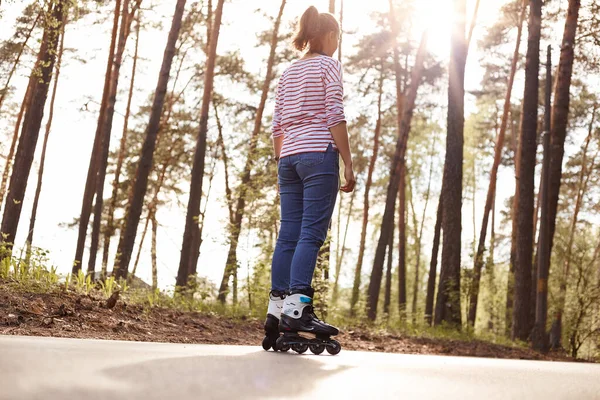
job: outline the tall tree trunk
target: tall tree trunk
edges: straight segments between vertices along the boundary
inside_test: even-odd
[[[519,179],[517,189],[519,199],[516,216],[517,224],[517,231],[516,235],[517,243],[515,265],[515,287],[513,312],[512,339],[527,340],[531,332],[533,322],[530,318],[532,260],[533,238],[534,188],[534,177],[536,161],[537,134],[536,136],[538,118],[539,58],[541,27],[541,14],[542,4],[541,0],[530,0],[529,33],[526,63],[524,96],[523,101],[523,116],[521,122],[519,161]]]
[[[136,274],[138,265],[141,258],[141,254],[143,249],[143,247],[150,222],[150,217],[151,211],[149,211],[142,233],[138,247],[138,250],[131,273],[129,273],[127,277],[128,281],[132,281]]]
[[[465,36],[466,0],[454,0],[455,19],[452,31],[449,76],[448,99],[448,125],[442,194],[443,199],[442,228],[444,232],[442,244],[442,266],[434,321],[437,326],[443,322],[460,328],[461,322],[460,296],[461,254],[462,178],[463,151],[464,137],[464,85],[465,67],[468,47]]]
[[[196,272],[196,262],[199,255],[200,240],[197,220],[200,214],[200,205],[202,193],[202,187],[204,172],[209,108],[212,97],[215,62],[224,2],[224,0],[219,0],[215,11],[213,25],[211,33],[210,46],[205,74],[204,89],[202,101],[199,133],[194,158],[189,200],[187,209],[185,229],[183,237],[181,254],[176,285],[181,287],[186,285],[188,277]]]
[[[495,261],[496,234],[495,231],[496,221],[495,223],[496,215],[496,195],[494,199],[491,212],[492,215],[491,220],[491,228],[488,261],[486,267],[488,275],[488,278],[491,295],[489,310],[488,330],[493,333],[497,332],[496,328],[497,324],[497,311],[496,292],[497,288],[496,284]]]
[[[26,48],[33,31],[37,25],[43,13],[39,12],[31,27],[28,31],[26,35],[22,45],[15,60],[7,78],[4,88],[0,92],[0,113],[5,99],[8,94],[12,78],[18,67],[21,58]]]
[[[521,12],[518,26],[516,43],[507,84],[507,90],[504,101],[503,113],[499,132],[496,141],[494,155],[494,159],[490,175],[490,179],[482,221],[481,228],[477,250],[475,257],[472,286],[470,292],[468,323],[473,328],[475,323],[480,283],[481,273],[484,263],[484,258],[485,244],[488,227],[489,216],[495,196],[498,169],[501,161],[511,104],[512,90],[516,73],[517,65],[519,58],[519,52],[522,33],[522,28],[527,9],[525,0],[521,7]]]
[[[363,212],[361,234],[358,255],[354,275],[354,280],[350,306],[350,315],[355,316],[355,308],[359,298],[361,282],[361,274],[366,244],[366,238],[369,215],[369,197],[373,179],[373,175],[379,151],[379,139],[381,131],[382,119],[382,103],[384,78],[383,61],[380,64],[380,71],[378,92],[377,115],[377,120],[373,140],[373,152],[369,163],[365,188],[363,207]]]
[[[353,191],[351,197],[347,216],[343,238],[341,244],[341,249],[339,258],[336,258],[336,265],[335,278],[333,290],[332,295],[332,302],[334,305],[337,301],[339,290],[339,280],[341,272],[341,268],[344,257],[346,246],[347,237],[355,200],[357,191]]]
[[[467,37],[467,52],[468,52],[473,35],[477,20],[479,8],[480,8],[480,1],[482,0],[477,0],[474,9],[470,24],[469,31]]]
[[[158,177],[154,194],[148,204],[148,210],[144,227],[142,233],[137,253],[132,271],[128,276],[128,278],[135,275],[140,259],[147,231],[153,215],[155,216],[158,205],[158,196],[164,183],[168,169],[168,167],[172,165],[173,161],[181,155],[173,154],[173,150],[180,144],[181,139],[179,138],[172,143],[168,152],[169,156],[165,162],[161,166],[158,173]]]
[[[38,176],[32,209],[27,239],[27,253],[29,257],[31,247],[33,242],[34,232],[38,205],[41,192],[46,155],[48,141],[53,119],[56,95],[64,49],[64,42],[66,19],[66,14],[62,24],[62,30],[55,68],[56,70],[50,102],[48,118],[46,124],[41,156],[38,172]]]
[[[151,252],[152,277],[152,290],[156,290],[158,285],[157,278],[157,231],[158,225],[155,212],[154,211],[151,218],[152,226]]]
[[[543,162],[540,187],[541,200],[540,198],[542,215],[541,220],[536,261],[538,264],[536,279],[536,294],[535,323],[532,335],[532,344],[533,348],[539,351],[545,351],[547,347],[546,325],[547,321],[547,297],[548,291],[547,287],[549,271],[543,267],[548,264],[544,258],[548,255],[547,248],[549,244],[548,217],[547,211],[548,201],[548,184],[550,155],[549,151],[550,139],[551,109],[552,71],[551,46],[548,46],[547,52],[546,69],[545,104],[543,145]]]
[[[107,270],[110,246],[111,239],[115,232],[114,212],[116,208],[121,175],[127,146],[129,119],[131,112],[131,107],[135,84],[135,78],[137,70],[137,65],[139,48],[140,28],[140,16],[138,13],[136,28],[136,38],[129,91],[123,127],[114,179],[113,181],[111,199],[109,205],[106,228],[104,238],[101,279],[104,279],[107,275]]]
[[[425,195],[425,201],[420,226],[417,223],[413,200],[411,195],[411,206],[414,218],[415,224],[416,243],[415,244],[416,259],[415,266],[415,280],[413,284],[412,313],[413,326],[416,324],[417,305],[418,301],[418,295],[420,280],[420,266],[421,258],[422,242],[424,227],[431,191],[431,186],[434,166],[435,136],[432,143],[430,167],[429,172],[428,183]]]
[[[407,289],[406,276],[406,217],[406,180],[407,168],[405,163],[400,172],[400,183],[398,193],[399,204],[398,219],[399,241],[398,247],[399,251],[398,258],[398,309],[400,318],[403,322],[406,318]]]
[[[102,130],[104,122],[109,98],[112,72],[118,31],[121,4],[121,0],[116,0],[114,12],[110,46],[105,74],[105,78],[96,131],[92,148],[83,196],[79,224],[77,245],[72,269],[72,273],[77,274],[82,267],[82,262],[90,216],[92,211],[92,207],[94,196],[96,189],[96,181],[99,164],[102,141]]]
[[[334,14],[335,14],[335,5],[336,1],[334,0],[329,0],[329,13]]]
[[[562,173],[562,167],[567,129],[570,100],[570,91],[574,59],[574,50],[580,5],[580,0],[569,0],[565,25],[555,86],[554,99],[551,121],[551,140],[550,149],[551,155],[548,189],[548,211],[550,240],[547,254],[544,258],[549,268],[553,245]],[[555,320],[560,333],[562,322],[562,312]]]
[[[396,195],[399,189],[401,171],[405,164],[405,157],[411,122],[418,90],[423,72],[423,64],[426,52],[427,34],[426,31],[423,36],[416,56],[415,65],[411,73],[410,86],[405,101],[401,102],[402,96],[399,73],[400,68],[396,43],[394,43],[394,62],[397,76],[396,80],[398,124],[398,137],[394,156],[391,167],[389,184],[387,191],[386,204],[382,222],[380,236],[377,247],[368,291],[367,312],[369,319],[375,320],[377,313],[377,307],[379,298],[385,253],[389,235],[394,221],[390,218],[395,208]],[[392,21],[392,32],[397,32],[392,0],[390,0],[390,16]]]
[[[23,117],[31,100],[31,94],[36,83],[35,74],[35,66],[31,73],[26,91],[18,113],[10,148],[7,156],[0,186],[0,210],[4,201],[9,176],[15,152],[22,126]]]
[[[186,0],[178,0],[176,5],[159,75],[154,97],[152,108],[140,157],[137,167],[135,181],[133,185],[133,194],[128,208],[117,251],[118,257],[115,263],[116,278],[126,278],[143,205],[143,201],[147,190],[149,176],[153,162],[153,157],[167,90],[176,44],[179,36]]]
[[[25,112],[22,133],[16,153],[13,172],[11,176],[6,204],[4,211],[0,232],[2,232],[0,243],[5,242],[11,249],[15,240],[28,179],[33,160],[49,89],[49,85],[56,60],[58,44],[62,28],[62,23],[68,7],[68,2],[64,0],[57,0],[49,3],[48,13],[46,17],[44,32],[40,47],[37,66],[39,73],[31,92],[31,101]]]
[[[565,308],[568,279],[570,274],[574,239],[577,228],[578,218],[583,201],[583,196],[586,194],[589,181],[595,166],[596,157],[594,156],[588,168],[588,149],[594,133],[594,129],[595,115],[597,111],[597,105],[593,105],[592,118],[589,127],[589,133],[586,139],[582,153],[582,164],[578,179],[576,200],[571,223],[566,252],[559,289],[558,300],[558,305],[555,316],[555,331],[553,337],[560,340],[562,333],[562,319]],[[553,347],[557,348],[559,343],[554,343]]]
[[[340,195],[339,200],[339,202],[337,206],[338,210],[336,235],[337,235],[336,240],[336,252],[335,256],[336,262],[336,269],[340,259],[340,255],[341,235],[341,218],[343,206],[343,199]]]
[[[425,320],[426,324],[431,325],[433,320],[434,302],[437,273],[437,263],[439,252],[439,248],[442,224],[443,202],[441,194],[440,195],[437,210],[436,222],[434,229],[434,235],[432,248],[432,252],[428,277],[425,310]]]
[[[225,269],[219,291],[218,299],[221,303],[225,302],[229,290],[228,288],[229,278],[237,268],[237,250],[239,237],[241,232],[243,219],[245,211],[247,193],[257,149],[258,141],[262,126],[262,120],[265,106],[273,78],[273,71],[277,46],[279,39],[279,29],[284,9],[286,4],[286,0],[282,0],[278,15],[275,21],[271,38],[270,48],[270,52],[267,64],[266,76],[263,82],[261,98],[256,113],[254,127],[250,141],[248,153],[239,188],[239,195],[236,204],[235,217],[234,224],[231,226],[229,238],[229,250]]]
[[[394,246],[395,226],[391,226],[393,227],[389,236],[388,249],[385,282],[384,296],[384,300],[383,311],[385,316],[389,318],[390,311],[391,297],[392,277]],[[394,214],[391,219],[395,218]]]
[[[95,271],[96,260],[99,242],[104,203],[104,186],[109,155],[113,121],[120,74],[126,42],[130,32],[134,14],[140,6],[142,0],[137,0],[132,11],[129,10],[129,0],[123,0],[121,23],[117,48],[114,60],[111,81],[111,87],[107,105],[106,114],[102,129],[102,151],[96,178],[96,187],[94,213],[92,228],[90,251],[87,273],[93,275]]]
[[[218,132],[218,141],[217,145],[221,148],[221,157],[223,161],[224,169],[225,185],[226,197],[229,215],[229,223],[233,225],[235,215],[233,209],[233,203],[232,192],[229,181],[229,162],[224,142],[223,133],[223,129],[220,118],[218,112],[218,108],[216,104],[213,99],[213,106]]]
[[[515,169],[515,191],[511,207],[511,223],[512,227],[511,232],[511,245],[509,265],[509,269],[507,279],[506,303],[505,316],[505,333],[507,337],[510,337],[512,333],[512,317],[514,301],[515,269],[517,242],[517,221],[516,217],[519,198],[517,189],[519,181],[519,164],[521,147],[519,147],[516,138],[517,134],[513,123],[511,123],[511,128],[514,142],[513,144],[515,148],[513,148],[515,157],[514,161]]]

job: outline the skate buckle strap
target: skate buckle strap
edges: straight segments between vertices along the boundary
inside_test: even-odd
[[[300,302],[302,303],[309,304],[311,303],[311,298],[305,296],[301,296],[300,298]]]

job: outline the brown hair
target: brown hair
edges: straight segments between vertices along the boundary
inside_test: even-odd
[[[310,52],[321,52],[323,49],[323,39],[325,35],[331,32],[339,33],[340,29],[339,24],[335,17],[329,13],[319,13],[315,6],[310,6],[304,13],[301,18],[298,25],[298,29],[293,40],[293,45],[297,50],[302,51],[308,47]]]

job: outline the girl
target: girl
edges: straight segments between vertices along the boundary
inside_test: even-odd
[[[343,104],[342,64],[331,57],[337,49],[340,32],[339,24],[333,15],[319,12],[312,5],[303,13],[293,43],[298,51],[305,51],[304,55],[285,70],[278,84],[273,122],[273,137],[275,157],[278,162],[278,183],[281,202],[281,225],[272,263],[272,287],[265,328],[266,335],[262,348],[287,351],[290,347],[301,354],[309,347],[315,353],[320,353],[326,348],[333,355],[340,351],[340,344],[329,337],[339,333],[338,329],[321,321],[315,315],[312,307],[314,291],[311,284],[319,250],[325,240],[339,189],[339,155],[343,158],[345,185],[340,188],[344,192],[353,192],[355,180]],[[311,332],[318,338],[310,340],[300,337],[297,332]],[[279,331],[285,334],[280,340]]]

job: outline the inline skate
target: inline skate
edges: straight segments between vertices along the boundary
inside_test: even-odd
[[[262,344],[263,349],[267,351],[272,348],[275,350],[275,346],[276,340],[280,337],[279,326],[280,317],[285,297],[285,292],[281,291],[271,291],[269,295],[269,303],[267,315],[264,326],[265,334]]]
[[[341,350],[341,346],[339,342],[330,337],[340,334],[338,329],[318,319],[314,313],[313,302],[314,290],[310,288],[302,290],[293,290],[286,297],[284,301],[279,323],[279,331],[284,335],[276,339],[275,350],[282,351],[286,351],[290,349],[300,354],[304,353],[309,349],[313,354],[317,355],[321,354],[325,350],[332,355],[338,354]]]

